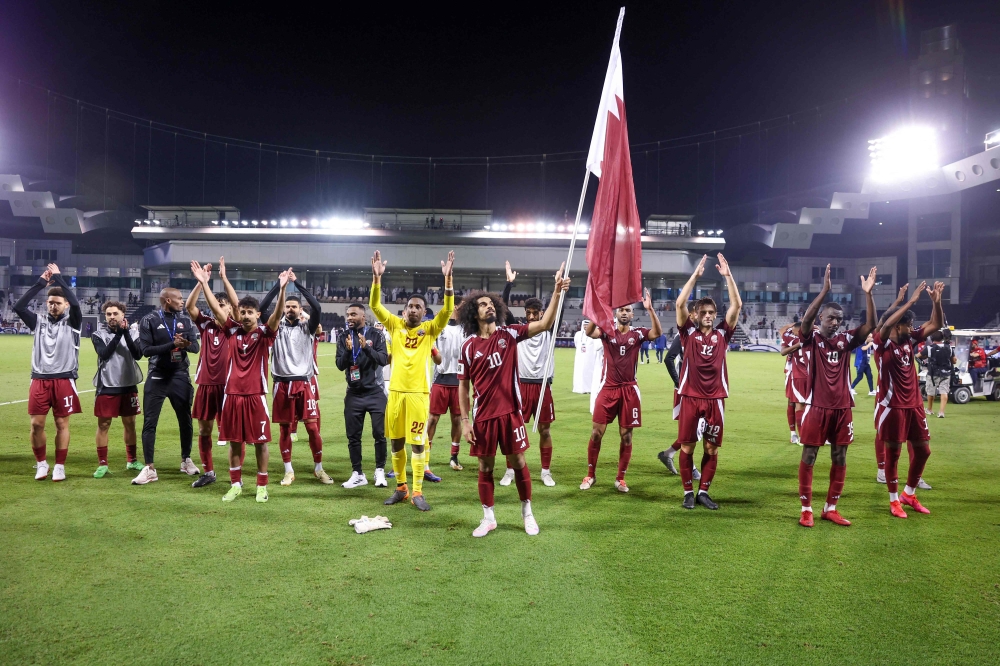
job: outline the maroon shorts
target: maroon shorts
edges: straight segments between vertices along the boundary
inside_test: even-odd
[[[271,440],[270,423],[265,395],[236,395],[226,394],[218,418],[219,440],[229,442],[239,442],[255,444],[266,443]]]
[[[876,414],[876,429],[877,437],[884,442],[891,442],[895,443],[907,441],[916,442],[930,441],[930,436],[925,413],[923,407],[915,408],[898,408],[881,406]]]
[[[55,417],[65,417],[82,411],[74,380],[70,378],[61,378],[57,379],[32,379],[29,392],[28,409],[29,415],[47,415],[50,409]]]
[[[808,383],[807,378],[795,377],[794,372],[786,375],[786,396],[790,402],[797,403],[805,403],[808,392]]]
[[[454,386],[438,384],[432,384],[430,394],[430,402],[429,413],[433,415],[442,415],[450,411],[452,415],[458,415],[461,413],[458,399],[458,386]]]
[[[680,400],[678,416],[678,434],[677,441],[681,443],[692,443],[702,440],[717,447],[722,446],[724,434],[724,398],[699,398],[687,396],[680,396]]]
[[[274,423],[289,424],[300,421],[317,420],[319,416],[318,401],[314,394],[312,383],[307,381],[274,381],[273,386],[273,419]]]
[[[848,445],[853,442],[853,417],[851,408],[830,409],[808,405],[803,411],[801,419],[800,438],[803,445],[814,446],[822,446],[827,443],[837,445]]]
[[[198,385],[193,404],[192,413],[192,417],[198,420],[212,421],[217,419],[220,411],[224,396],[225,385]]]
[[[599,424],[609,424],[617,418],[620,426],[626,428],[641,427],[641,401],[638,387],[634,384],[619,386],[603,386],[600,390],[595,402],[593,417],[593,422]]]
[[[140,403],[137,391],[133,391],[128,393],[106,395],[100,395],[96,396],[94,408],[94,416],[100,418],[132,417],[141,413]]]
[[[519,382],[519,388],[521,399],[523,421],[527,423],[532,419],[537,411],[539,398],[543,384]],[[555,421],[554,407],[552,396],[552,387],[550,386],[546,389],[538,424],[549,424]]]
[[[503,456],[526,452],[529,447],[525,426],[520,414],[516,411],[506,415],[490,419],[475,419],[473,426],[475,441],[470,448],[470,455],[476,457],[495,457],[498,446]]]

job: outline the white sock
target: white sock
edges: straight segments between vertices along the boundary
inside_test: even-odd
[[[318,473],[323,471],[323,467],[321,462],[317,463],[315,463],[314,468],[314,472]]]
[[[522,517],[525,518],[532,515],[531,504],[531,500],[525,500],[521,502],[522,506]]]
[[[889,495],[890,502],[893,502],[898,501],[898,493],[892,492],[890,492]]]
[[[667,457],[671,459],[676,455],[676,451],[672,448],[668,448],[666,453]]]
[[[460,449],[460,442],[452,442],[452,447],[459,447]]]
[[[215,475],[215,471],[213,470],[209,470],[205,472],[206,475],[210,475],[214,477]]]
[[[801,509],[802,512],[807,512],[812,513],[812,507],[810,506],[805,506],[801,507]]]
[[[284,465],[284,469],[285,473],[293,473],[293,468],[291,463],[289,462],[285,462]]]
[[[827,512],[836,511],[836,504],[830,505],[832,504],[824,504],[824,512]]]
[[[903,492],[908,495],[912,495],[911,496],[915,494],[915,489],[911,487],[908,485],[906,485]]]
[[[488,507],[485,505],[483,505],[484,515],[484,519],[490,522],[496,522],[495,519],[493,507]]]
[[[549,473],[550,471],[550,470],[546,468],[542,468],[541,472],[544,473]]]
[[[55,464],[54,469],[60,469],[64,468],[64,465],[62,464]]]
[[[234,487],[240,487],[242,486],[242,482],[236,482],[231,484]]]
[[[706,494],[707,496],[707,491],[705,490],[699,489],[698,494]]]

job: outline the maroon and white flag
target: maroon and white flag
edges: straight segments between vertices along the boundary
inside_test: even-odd
[[[587,245],[588,282],[584,302],[584,314],[606,332],[614,328],[614,309],[642,300],[641,259],[641,226],[635,198],[627,129],[619,39],[624,13],[623,7],[619,17],[586,168],[600,179]]]

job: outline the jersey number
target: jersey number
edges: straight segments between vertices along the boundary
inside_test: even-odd
[[[633,408],[632,412],[632,418],[636,420],[638,420],[639,416],[639,409],[637,408]]]
[[[839,351],[828,351],[827,354],[828,362],[831,364],[835,364],[839,363]]]
[[[218,336],[214,336],[213,339],[213,346],[218,346],[220,343],[219,337]]]
[[[516,428],[515,427],[513,431],[515,442],[523,441],[526,437],[526,429],[523,425]]]
[[[713,355],[715,345],[706,345],[702,344],[702,354],[708,356]]]
[[[405,338],[404,347],[410,349],[415,349],[419,346],[420,338],[418,337],[408,337]]]
[[[68,408],[72,408],[74,403],[74,396],[65,396],[64,399],[64,407]]]
[[[624,346],[620,346],[620,355],[623,356],[626,354],[626,347]]]
[[[421,422],[413,421],[410,432],[416,435],[422,435],[424,429],[425,423]]]
[[[488,361],[490,369],[496,368],[500,366],[502,362],[501,356],[499,352],[493,352],[486,357]]]

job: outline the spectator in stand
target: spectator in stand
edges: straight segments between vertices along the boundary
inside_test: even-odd
[[[940,407],[938,413],[938,418],[944,418],[944,414],[949,395],[954,366],[957,362],[953,349],[945,337],[943,332],[939,330],[932,334],[930,344],[926,345],[920,354],[921,358],[927,360],[928,372],[928,379],[926,383],[927,405],[925,412],[928,416],[932,414],[935,394],[940,396]]]
[[[851,386],[852,395],[856,395],[855,388],[862,378],[866,376],[869,387],[869,396],[875,395],[873,383],[873,377],[870,366],[871,351],[874,346],[873,337],[870,333],[865,344],[855,349],[855,379]]]

